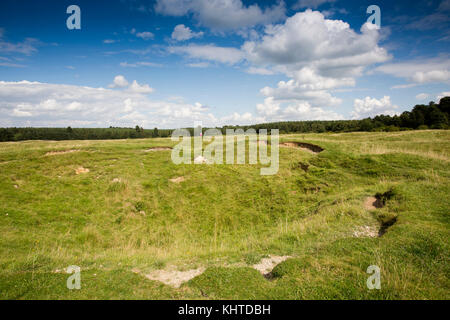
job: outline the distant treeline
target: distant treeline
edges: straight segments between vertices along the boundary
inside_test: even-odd
[[[441,98],[439,105],[431,102],[427,105],[416,105],[412,111],[406,111],[399,115],[392,116],[380,115],[373,118],[368,118],[360,120],[317,121],[301,121],[279,122],[238,127],[244,129],[253,128],[257,130],[262,129],[279,129],[281,133],[299,133],[315,132],[319,133],[326,132],[344,132],[367,131],[394,131],[420,129],[450,129],[450,97]],[[237,129],[237,127],[225,127]]]
[[[118,128],[114,127],[106,128],[73,128],[69,127],[65,128],[35,128],[31,127],[23,128],[0,128],[0,141],[42,140],[93,140],[116,139],[150,138],[155,137],[166,137],[170,136],[173,130],[157,129],[144,129],[138,126],[135,128]]]
[[[225,126],[219,129],[224,135],[227,129],[247,129],[252,128],[256,130],[263,129],[279,129],[280,133],[335,132],[378,131],[394,131],[420,129],[450,129],[450,97],[441,98],[439,105],[431,102],[427,105],[416,105],[412,111],[406,111],[398,116],[391,116],[381,115],[371,118],[356,120],[321,121],[296,121],[269,123],[245,126]],[[137,126],[133,128],[120,128],[116,127],[104,128],[23,128],[0,128],[0,141],[43,140],[94,140],[169,137],[173,129],[144,129]],[[194,129],[188,128],[193,136]]]

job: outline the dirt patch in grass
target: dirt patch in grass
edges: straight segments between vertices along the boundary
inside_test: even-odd
[[[363,238],[367,237],[374,238],[379,236],[379,232],[377,229],[377,228],[370,226],[363,226],[353,232],[353,236],[357,238]]]
[[[384,206],[382,202],[383,201],[381,201],[375,197],[371,196],[366,198],[364,204],[364,208],[367,210],[375,210],[383,207]]]
[[[395,194],[395,192],[392,188],[387,191],[383,193],[378,193],[374,196],[370,197],[367,197],[364,203],[364,208],[368,210],[373,210],[377,209],[382,208],[386,205],[387,201],[391,199]]]
[[[172,147],[151,147],[153,148],[146,149],[145,152],[149,152],[162,151],[172,150]]]
[[[145,275],[145,277],[151,280],[158,281],[175,288],[178,288],[184,283],[203,273],[206,270],[203,268],[199,268],[197,269],[193,269],[185,271],[169,270],[157,270]]]
[[[180,183],[186,180],[185,179],[182,175],[181,177],[180,177],[169,179],[170,182],[176,183]]]
[[[77,175],[90,172],[90,170],[86,168],[82,167],[80,167],[76,169],[75,170],[76,175]]]
[[[264,277],[268,279],[272,278],[272,274],[271,273],[274,267],[284,261],[290,258],[290,256],[278,256],[272,255],[268,257],[270,258],[263,258],[259,263],[252,266],[252,267],[260,272]]]
[[[70,153],[79,152],[82,150],[74,149],[72,150],[55,151],[48,152],[44,155],[47,156],[60,155]]]
[[[317,154],[325,150],[321,147],[317,145],[307,143],[299,142],[285,142],[287,143],[282,143],[281,142],[280,147],[295,148],[301,149],[312,153]]]

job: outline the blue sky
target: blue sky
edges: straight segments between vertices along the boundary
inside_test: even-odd
[[[450,95],[450,0],[422,1],[413,4],[409,1],[277,0],[255,1],[227,0],[116,0],[87,1],[73,0],[2,0],[0,4],[0,126],[51,126],[95,127],[140,125],[146,127],[172,128],[192,125],[199,120],[206,126],[229,124],[246,124],[273,121],[355,119],[382,114],[397,114],[417,104],[438,101],[440,96]],[[77,4],[81,10],[81,30],[68,30],[66,8]],[[381,11],[381,29],[368,24],[367,6],[378,5]]]

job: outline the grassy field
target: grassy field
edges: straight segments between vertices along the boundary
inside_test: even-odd
[[[170,159],[171,151],[144,152],[150,147],[175,145],[170,139],[156,139],[101,141],[33,141],[0,143],[0,299],[450,299],[450,196],[450,131],[408,131],[392,133],[359,133],[283,135],[280,142],[300,141],[318,145],[326,150],[316,154],[293,148],[280,148],[280,170],[276,176],[261,176],[258,165],[174,165]],[[205,271],[177,288],[144,276],[159,271],[193,269]],[[291,257],[276,266],[269,280],[251,266],[271,255]],[[68,290],[65,284],[69,275],[61,271],[71,265],[81,266],[81,290]],[[377,264],[381,269],[381,290],[368,290],[366,268]],[[366,197],[384,194],[385,207],[369,211],[364,205]],[[168,180],[182,176],[185,180],[177,184]],[[69,150],[75,151],[68,153],[46,153]],[[89,169],[83,172],[76,174],[78,168]]]

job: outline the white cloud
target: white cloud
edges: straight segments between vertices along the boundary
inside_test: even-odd
[[[421,72],[416,72],[412,75],[411,80],[414,82],[418,83],[437,82],[444,82],[450,80],[450,71],[448,70],[431,70],[433,71]]]
[[[116,42],[116,40],[108,39],[106,39],[102,42],[105,44],[112,44]]]
[[[140,85],[135,79],[129,87],[129,89],[131,92],[145,94],[151,93],[155,90],[152,88],[147,84]]]
[[[144,40],[149,40],[154,38],[154,34],[150,32],[146,31],[147,32],[142,32],[136,33],[136,37],[140,38]]]
[[[207,62],[200,62],[198,63],[190,63],[186,65],[193,68],[206,68],[210,66],[211,65]]]
[[[437,99],[438,103],[439,103],[441,99],[445,97],[449,97],[450,96],[450,92],[444,92],[440,93],[437,97]]]
[[[389,96],[385,96],[379,100],[375,98],[367,97],[363,99],[354,99],[354,108],[351,114],[353,119],[360,119],[369,117],[373,117],[381,114],[394,116],[400,113],[394,109],[398,109],[398,106],[392,104]]]
[[[128,113],[133,111],[134,105],[133,100],[129,98],[128,98],[124,100],[124,112]]]
[[[149,99],[146,93],[150,91],[148,86],[133,82],[129,88],[117,90],[70,85],[23,81],[17,82],[8,82],[0,81],[0,126],[81,126],[85,127],[132,126],[139,125],[149,128],[155,127],[164,128],[172,128],[192,126],[195,121],[201,121],[207,126],[213,126],[219,124],[220,120],[210,113],[207,107],[200,103],[191,104],[180,101],[157,101]]]
[[[286,9],[283,0],[277,4],[262,10],[256,3],[245,7],[241,0],[199,0],[195,1],[185,0],[157,0],[154,8],[156,12],[162,14],[170,16],[182,16],[191,14],[201,25],[217,31],[223,31],[244,28],[259,25],[263,25],[279,21],[285,18],[285,13]]]
[[[395,85],[390,88],[395,89],[405,89],[413,87],[415,87],[419,84],[412,83],[408,83],[410,84]]]
[[[268,75],[273,75],[274,73],[273,71],[265,68],[250,67],[245,71],[250,74]]]
[[[109,88],[118,88],[122,89],[127,88],[127,91],[130,92],[144,94],[152,93],[155,90],[147,84],[140,85],[135,79],[130,85],[127,79],[123,76],[119,75],[114,78],[114,79],[113,83],[109,85]]]
[[[220,47],[210,44],[208,45],[199,45],[177,46],[169,47],[169,52],[173,53],[182,54],[187,54],[190,58],[206,60],[212,61],[216,61],[221,63],[234,64],[242,60],[244,57],[240,50],[232,47]]]
[[[42,44],[39,40],[32,38],[27,38],[23,41],[22,42],[14,43],[6,41],[0,36],[0,53],[5,54],[12,54],[17,53],[27,55],[31,55],[37,52],[38,51],[37,46],[41,45]]]
[[[438,82],[448,83],[450,80],[450,58],[447,56],[440,56],[440,57],[429,59],[418,59],[395,63],[385,64],[376,68],[375,71],[391,75],[397,77],[404,78],[410,82],[407,84],[396,86],[396,88],[406,88],[414,86],[416,84],[420,84]]]
[[[292,101],[283,108],[282,103],[275,101],[273,97],[267,97],[262,104],[258,104],[256,108],[259,115],[263,117],[264,122],[285,121],[319,120],[339,120],[344,118],[343,116],[333,111],[327,110],[317,107],[312,107],[307,101]]]
[[[286,82],[281,80],[276,87],[278,88],[264,87],[261,91],[262,94],[267,97],[272,97],[278,100],[294,100],[307,101],[314,105],[321,106],[334,106],[338,105],[342,102],[341,99],[334,97],[328,92],[325,90],[306,90],[305,87],[309,85],[302,84],[292,79]],[[320,86],[320,84],[313,84],[313,86],[318,85]]]
[[[241,114],[236,112],[235,112],[230,115],[220,118],[220,123],[224,124],[235,125],[248,125],[254,123],[260,123],[264,121],[264,118],[260,117],[254,117],[251,113],[247,112]]]
[[[341,120],[345,118],[342,115],[338,114],[333,111],[327,110],[317,107],[313,107],[307,102],[294,102],[286,107],[283,111],[282,116],[282,120],[294,120],[298,121],[305,120]]]
[[[425,93],[421,93],[417,95],[416,94],[416,99],[419,100],[424,100],[428,98],[429,96],[429,95]]]
[[[256,64],[272,64],[286,66],[291,70],[293,66],[297,70],[306,66],[315,69],[321,76],[351,76],[360,75],[363,67],[376,63],[384,62],[390,58],[385,50],[377,45],[380,36],[378,30],[369,29],[366,23],[361,29],[361,33],[357,33],[346,23],[340,20],[334,20],[326,19],[320,12],[308,10],[288,18],[284,24],[267,27],[261,41],[248,41],[242,46],[249,60]]]
[[[188,27],[182,24],[180,24],[175,27],[172,33],[171,38],[175,40],[180,41],[188,40],[194,38],[198,38],[203,36],[203,32],[194,32]]]
[[[300,12],[289,18],[282,24],[266,27],[264,36],[258,40],[246,41],[242,47],[247,60],[251,63],[253,68],[262,68],[284,74],[290,78],[288,81],[280,81],[276,88],[266,87],[261,90],[262,95],[284,101],[291,100],[302,102],[308,102],[312,107],[329,106],[341,104],[341,100],[331,95],[328,91],[342,87],[355,87],[355,77],[362,75],[367,66],[387,61],[390,57],[385,49],[378,46],[380,35],[379,30],[368,28],[367,24],[363,25],[359,33],[351,29],[349,25],[343,21],[326,19],[321,12],[308,10],[304,12]]]
[[[13,116],[18,117],[31,117],[32,115],[32,113],[27,111],[23,111],[17,108],[16,107],[13,111]]]
[[[113,83],[108,86],[111,88],[123,88],[128,86],[129,84],[125,77],[121,75],[119,75],[115,77]]]
[[[281,107],[279,102],[275,102],[273,97],[269,97],[265,99],[263,104],[257,104],[256,108],[258,113],[264,116],[272,116],[276,114],[277,114]]]

